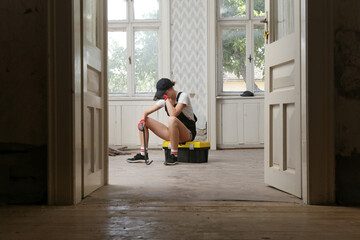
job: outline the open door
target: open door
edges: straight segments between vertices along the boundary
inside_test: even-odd
[[[266,79],[265,102],[265,165],[264,171],[265,175],[265,183],[286,192],[301,198],[302,197],[301,160],[301,106],[300,45],[300,0],[266,0],[267,19],[265,21],[268,32],[265,48],[265,73]]]
[[[84,197],[105,184],[105,163],[107,160],[107,150],[106,141],[107,137],[106,128],[107,121],[106,114],[106,92],[106,71],[105,67],[106,41],[105,25],[106,17],[106,0],[82,0],[82,18],[83,34],[82,41],[83,49],[82,53],[83,59],[83,79],[82,83],[83,101],[83,145],[82,184],[82,197]]]

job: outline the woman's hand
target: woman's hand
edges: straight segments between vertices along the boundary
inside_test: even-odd
[[[147,119],[150,114],[160,109],[162,107],[157,106],[155,103],[154,105],[150,107],[143,112],[140,117],[140,119],[144,120],[146,122]]]
[[[144,119],[143,119],[139,122],[138,127],[138,128],[140,131],[144,131],[145,125],[146,124]]]

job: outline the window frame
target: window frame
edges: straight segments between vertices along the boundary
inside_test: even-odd
[[[158,34],[158,67],[157,65],[158,74],[157,79],[159,79],[160,73],[160,65],[161,67],[160,60],[160,52],[161,54],[160,45],[160,32],[159,28],[154,27],[150,26],[138,25],[133,27],[132,32],[131,40],[132,46],[131,44],[132,51],[132,55],[131,60],[132,58],[131,71],[132,77],[128,84],[130,84],[133,96],[152,96],[156,93],[155,92],[149,93],[136,93],[136,88],[135,69],[135,33],[139,31],[156,31]]]
[[[223,92],[223,50],[222,46],[223,42],[222,35],[224,29],[237,29],[245,25],[246,33],[246,53],[247,59],[250,55],[254,59],[255,54],[254,47],[255,49],[254,39],[254,30],[256,25],[266,26],[260,21],[266,17],[264,16],[254,16],[254,0],[246,0],[246,17],[230,18],[222,18],[220,12],[221,4],[221,0],[217,0],[216,13],[217,37],[217,68],[218,72],[217,77],[217,96],[232,96],[241,94],[244,91],[231,91]],[[264,96],[264,91],[254,91],[255,77],[255,71],[254,60],[250,63],[248,59],[246,61],[246,73],[247,79],[245,79],[246,83],[246,90],[253,92],[257,96]]]
[[[108,20],[108,32],[112,32],[125,31],[127,39],[127,59],[131,58],[131,64],[129,64],[129,59],[127,62],[127,93],[109,93],[109,100],[114,100],[122,98],[142,98],[140,99],[153,97],[154,92],[148,93],[136,93],[135,66],[134,62],[135,56],[135,31],[157,31],[158,35],[158,78],[163,74],[163,70],[162,66],[163,60],[163,56],[162,52],[167,49],[167,46],[163,47],[162,40],[164,33],[163,29],[167,29],[162,26],[169,21],[164,20],[164,16],[169,15],[164,13],[164,11],[170,11],[163,2],[168,2],[163,0],[159,0],[159,15],[158,19],[150,20],[134,19],[134,0],[126,0],[127,9],[126,14],[126,20]]]

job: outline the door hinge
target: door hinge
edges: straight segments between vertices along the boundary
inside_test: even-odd
[[[264,31],[263,36],[267,45],[268,41],[269,35],[269,28],[268,15],[268,11],[266,11],[265,19],[261,20],[260,22],[265,24],[265,28]]]
[[[251,53],[248,58],[249,62],[251,63],[253,59]]]
[[[128,57],[129,64],[132,64],[131,57]]]

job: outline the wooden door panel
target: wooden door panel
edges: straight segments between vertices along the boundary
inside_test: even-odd
[[[102,97],[101,96],[101,72],[98,71],[88,66],[87,71],[87,91],[90,92],[96,96]]]
[[[102,139],[103,135],[102,110],[92,107],[87,107],[85,116],[86,122],[86,127],[84,132],[85,136],[84,140],[84,195],[90,193],[103,185],[104,181],[103,182],[104,155],[103,150],[104,148]]]
[[[299,197],[302,196],[301,189],[301,141],[300,134],[301,130],[300,81],[300,31],[299,10],[300,4],[299,0],[292,0],[288,1],[278,0],[266,0],[266,6],[270,17],[269,21],[270,27],[270,40],[265,47],[265,75],[266,79],[265,102],[265,182],[270,185]],[[286,24],[278,19],[285,19]]]
[[[100,170],[103,169],[103,156],[102,152],[103,148],[102,134],[103,130],[102,119],[102,109],[95,109],[94,114],[94,136],[96,136],[96,138],[94,140],[95,152],[94,150],[95,155],[94,159],[95,159],[94,163],[94,167],[92,167],[96,170]]]
[[[277,169],[280,169],[280,165],[282,156],[281,154],[282,148],[282,142],[278,140],[281,139],[282,133],[282,123],[281,118],[280,105],[276,104],[272,105],[270,105],[270,129],[269,127],[270,135],[270,146],[269,167]]]
[[[284,104],[284,117],[285,121],[284,122],[285,124],[284,128],[285,134],[284,132],[285,144],[284,158],[284,163],[283,170],[286,171],[290,171],[294,173],[296,172],[297,167],[295,163],[297,158],[296,154],[299,154],[296,150],[298,141],[296,138],[296,133],[295,129],[297,128],[296,113],[296,107],[294,103],[290,103],[292,104]]]
[[[86,53],[87,61],[88,66],[89,66],[96,70],[100,72],[102,71],[102,53],[101,49],[96,46],[97,45],[92,45],[92,43],[87,41],[87,49]]]
[[[277,91],[281,90],[281,89],[294,87],[294,71],[295,63],[293,59],[289,61],[270,68],[270,87],[269,92]]]
[[[83,182],[83,198],[103,185],[105,181],[104,174],[104,163],[106,158],[105,145],[105,137],[108,135],[104,133],[106,120],[104,109],[105,105],[104,98],[106,90],[104,75],[104,66],[103,61],[105,61],[103,52],[105,41],[107,34],[102,27],[106,16],[105,7],[106,1],[87,0],[83,2],[84,15],[83,18],[84,29],[83,52],[83,74],[84,78],[83,83],[83,100],[84,138]]]

